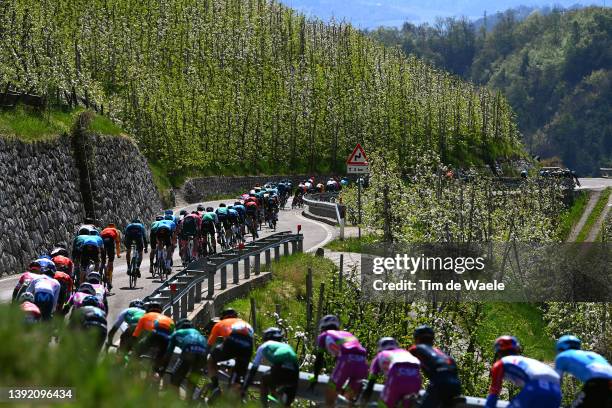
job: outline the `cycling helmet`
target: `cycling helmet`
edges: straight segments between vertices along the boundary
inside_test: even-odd
[[[221,319],[233,318],[237,318],[238,316],[238,314],[235,309],[229,308],[225,309],[221,312]]]
[[[166,220],[174,221],[172,220],[174,220],[174,216],[172,215],[165,215],[164,218]]]
[[[276,341],[281,342],[285,339],[283,335],[282,330],[276,327],[270,327],[263,332],[263,341]]]
[[[134,224],[141,224],[141,223],[140,219],[136,218],[134,218],[131,222]]]
[[[205,209],[205,207],[204,206],[200,204],[200,205],[197,206],[197,211],[204,211]]]
[[[220,208],[226,207],[226,204],[224,203],[220,203],[219,205],[219,209]]]
[[[513,336],[505,335],[496,339],[494,343],[494,349],[496,354],[502,353],[507,354],[516,354],[520,353],[521,347],[519,341]]]
[[[380,351],[395,349],[400,348],[400,347],[396,339],[392,337],[383,337],[378,340],[377,347],[377,353],[382,352]]]
[[[214,208],[212,207],[207,207],[206,210],[206,212],[214,212]]]
[[[239,201],[235,201],[237,202],[234,202],[234,206],[242,205],[243,204]]]
[[[558,340],[556,344],[556,349],[557,353],[559,353],[570,349],[581,350],[581,340],[577,337],[573,335],[562,335]]]
[[[164,219],[164,216],[161,215],[157,215],[155,218],[156,221],[160,221]]]
[[[28,267],[28,270],[32,272],[40,272],[41,270],[41,265],[39,261],[37,260],[35,260],[31,262]]]
[[[179,214],[182,216],[186,215],[188,214],[187,210],[183,209],[182,209]]]
[[[92,295],[88,295],[82,300],[81,304],[82,308],[84,306],[90,306],[99,307],[100,303],[99,304],[99,300],[96,296]]]
[[[93,236],[97,236],[99,235],[99,231],[96,229],[90,229],[88,233],[88,235]]]
[[[90,272],[87,276],[87,282],[94,284],[99,284],[101,281],[101,275],[97,272],[93,271],[95,272]]]
[[[228,205],[227,208],[229,209],[233,209],[233,205]]]
[[[159,302],[155,301],[151,301],[145,304],[145,310],[147,313],[152,312],[162,313],[162,306]]]
[[[337,316],[333,315],[327,315],[323,317],[320,319],[318,327],[319,327],[319,332],[322,332],[328,330],[338,330],[340,327],[340,322]]]
[[[52,258],[54,258],[58,256],[62,256],[67,257],[69,256],[69,254],[66,248],[58,246],[56,246],[51,252],[50,254]]]
[[[435,335],[434,330],[430,326],[426,325],[420,325],[414,330],[413,335],[414,340],[420,343],[433,343]]]
[[[164,211],[164,214],[167,215],[172,215],[174,214],[173,210],[169,209],[168,209]]]
[[[90,283],[85,282],[81,284],[78,289],[78,292],[85,293],[91,295],[95,295],[95,290],[91,283]]]
[[[130,302],[129,307],[133,307],[141,309],[144,309],[144,302],[140,299],[135,299]]]
[[[20,304],[25,302],[27,301],[33,303],[35,302],[35,298],[33,293],[29,292],[24,292],[26,293],[21,294],[19,298],[19,302]]]
[[[185,329],[194,328],[194,326],[190,319],[184,318],[182,318],[176,323],[175,328],[177,330],[181,329]]]

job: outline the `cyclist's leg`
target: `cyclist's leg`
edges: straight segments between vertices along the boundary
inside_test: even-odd
[[[136,268],[137,272],[137,276],[140,277],[140,268],[143,258],[144,242],[144,238],[140,238],[137,242],[136,250],[138,251],[138,256]]]
[[[157,243],[156,233],[152,232],[150,234],[149,241],[151,248],[151,250],[149,256],[150,260],[150,264],[149,273],[153,275],[153,272],[155,257],[156,250],[155,249],[156,241]]]

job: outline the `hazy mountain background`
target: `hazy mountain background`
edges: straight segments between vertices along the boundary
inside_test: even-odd
[[[400,26],[407,21],[418,24],[426,22],[432,23],[439,17],[464,16],[471,20],[476,20],[482,17],[485,11],[489,14],[526,5],[531,8],[543,8],[557,6],[568,8],[578,5],[585,6],[591,5],[604,6],[604,0],[557,0],[553,2],[544,0],[430,0],[426,1],[418,0],[279,0],[284,4],[301,11],[308,15],[328,20],[333,17],[338,20],[345,20],[360,28],[369,29],[381,26]]]

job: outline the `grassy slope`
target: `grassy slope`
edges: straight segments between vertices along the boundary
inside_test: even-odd
[[[67,111],[59,110],[52,110],[41,113],[26,107],[20,107],[13,110],[0,111],[0,133],[4,136],[13,137],[23,141],[30,142],[53,139],[61,134],[69,132],[76,117],[80,110]]]
[[[585,209],[588,202],[589,196],[588,192],[584,191],[581,191],[576,198],[572,206],[562,215],[559,228],[558,235],[561,240],[564,241],[567,239],[571,232],[573,227],[577,224]]]
[[[302,328],[306,325],[306,276],[308,268],[312,268],[313,272],[314,301],[315,307],[318,297],[318,288],[325,275],[336,270],[336,266],[328,259],[305,254],[295,254],[283,259],[272,265],[273,279],[263,287],[251,291],[248,297],[235,300],[228,305],[234,308],[247,319],[250,315],[250,298],[255,299],[257,311],[257,331],[260,332],[264,329],[277,323],[273,315],[277,304],[281,306],[280,314],[296,331],[298,326]]]
[[[603,191],[591,213],[588,218],[583,228],[578,235],[576,242],[583,242],[588,236],[592,229],[594,225],[601,215],[607,203],[612,190],[611,188],[607,188],[607,189]]]

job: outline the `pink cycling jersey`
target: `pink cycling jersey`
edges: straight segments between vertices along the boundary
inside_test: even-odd
[[[401,399],[405,396],[413,395],[419,392],[422,383],[420,371],[420,360],[405,349],[384,350],[378,353],[372,362],[370,368],[370,374],[375,375],[384,374],[385,378],[384,388],[380,398],[387,407],[395,407]]]
[[[92,296],[90,294],[82,292],[76,292],[71,296],[67,302],[68,305],[72,305],[75,309],[81,308],[83,300],[88,296]],[[98,307],[104,310],[104,305],[98,298]]]
[[[15,291],[17,292],[25,285],[29,285],[29,283],[35,279],[42,277],[42,275],[27,271],[26,272],[22,274],[16,286]]]
[[[383,374],[383,375],[387,376],[392,366],[397,363],[403,363],[411,365],[416,368],[418,373],[420,362],[418,359],[405,349],[394,349],[390,350],[384,350],[378,353],[370,365],[370,374],[375,375]]]
[[[320,334],[317,339],[317,344],[319,348],[324,349],[334,357],[338,357],[345,354],[365,354],[366,352],[355,336],[349,332],[337,330],[327,330]]]

